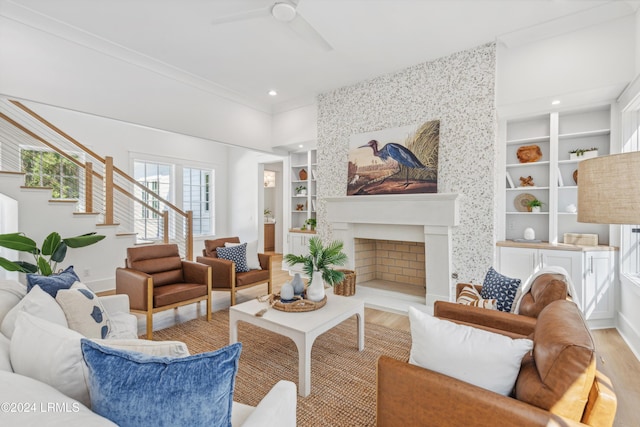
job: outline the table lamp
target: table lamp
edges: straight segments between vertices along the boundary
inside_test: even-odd
[[[640,224],[640,151],[598,157],[581,161],[578,167],[578,222],[606,224],[625,224],[629,225]]]

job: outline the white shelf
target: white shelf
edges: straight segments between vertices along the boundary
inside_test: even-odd
[[[550,136],[546,135],[548,136],[543,136],[526,138],[507,141],[506,144],[509,145],[516,145],[533,143],[542,142],[547,142],[550,140]]]
[[[524,187],[508,188],[505,190],[510,191],[526,191],[545,190],[549,190],[549,187],[543,187],[532,186],[528,187]]]
[[[542,215],[547,215],[550,213],[548,212],[523,212],[515,211],[517,212],[511,211],[506,212],[507,215],[533,215],[537,216]]]
[[[508,163],[507,168],[519,168],[523,167],[542,166],[547,166],[551,163],[548,161],[538,161],[540,162],[520,163],[515,163],[509,164]]]
[[[596,136],[601,136],[610,135],[610,129],[599,129],[595,130],[562,134],[558,135],[559,140],[571,139]]]

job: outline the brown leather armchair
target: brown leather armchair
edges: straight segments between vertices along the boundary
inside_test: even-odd
[[[464,324],[480,325],[492,331],[510,335],[514,332],[521,335],[529,335],[534,329],[538,315],[547,305],[554,301],[568,299],[568,287],[562,274],[543,273],[532,282],[531,289],[522,298],[519,309],[519,314],[498,311],[449,302],[439,301],[438,306],[439,310],[438,317]],[[456,287],[456,300],[464,286],[470,286],[464,283],[458,283]],[[479,285],[474,285],[478,292],[483,288]]]
[[[377,426],[435,425],[444,427],[501,425],[508,426],[587,426],[609,427],[613,425],[617,404],[617,398],[610,380],[596,368],[597,353],[588,327],[578,307],[570,301],[557,300],[547,305],[539,315],[532,338],[535,345],[531,353],[525,356],[511,396],[503,396],[446,375],[385,356],[379,358],[377,368]],[[439,318],[443,301],[435,301],[434,314]],[[516,329],[509,330],[512,337],[525,337]],[[485,314],[490,314],[492,310],[479,309]],[[483,325],[471,325],[486,330]]]
[[[230,303],[232,306],[236,304],[236,291],[267,283],[267,293],[272,294],[272,281],[271,256],[263,253],[257,253],[262,270],[251,270],[247,272],[236,272],[236,268],[235,263],[229,260],[218,258],[217,251],[217,247],[224,247],[225,242],[234,243],[240,243],[239,237],[228,237],[211,240],[205,240],[205,249],[203,249],[203,256],[197,257],[197,262],[211,266],[212,270],[212,290],[217,291],[227,291],[231,292]]]
[[[207,320],[211,321],[211,268],[206,265],[181,260],[177,244],[162,244],[127,248],[126,268],[116,268],[116,293],[129,295],[131,311],[146,314],[147,327],[147,339],[152,339],[153,323],[153,314],[162,311],[206,300],[207,304]]]

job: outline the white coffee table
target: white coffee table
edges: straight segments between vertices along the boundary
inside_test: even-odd
[[[299,377],[298,392],[300,396],[305,397],[309,395],[311,390],[311,351],[313,343],[317,337],[354,315],[357,317],[357,323],[358,347],[359,351],[364,350],[364,300],[334,295],[331,289],[327,289],[327,302],[325,306],[317,310],[306,312],[285,312],[272,308],[267,311],[261,318],[254,315],[264,308],[269,306],[268,303],[253,300],[230,307],[229,314],[229,333],[230,343],[237,343],[238,327],[238,322],[243,321],[290,338],[296,344],[299,357]]]

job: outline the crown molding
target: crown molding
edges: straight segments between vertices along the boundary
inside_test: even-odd
[[[15,22],[64,40],[92,50],[157,74],[208,93],[262,112],[271,114],[273,109],[271,105],[258,102],[226,87],[136,51],[117,44],[86,31],[55,19],[9,0],[0,0],[0,16]]]

